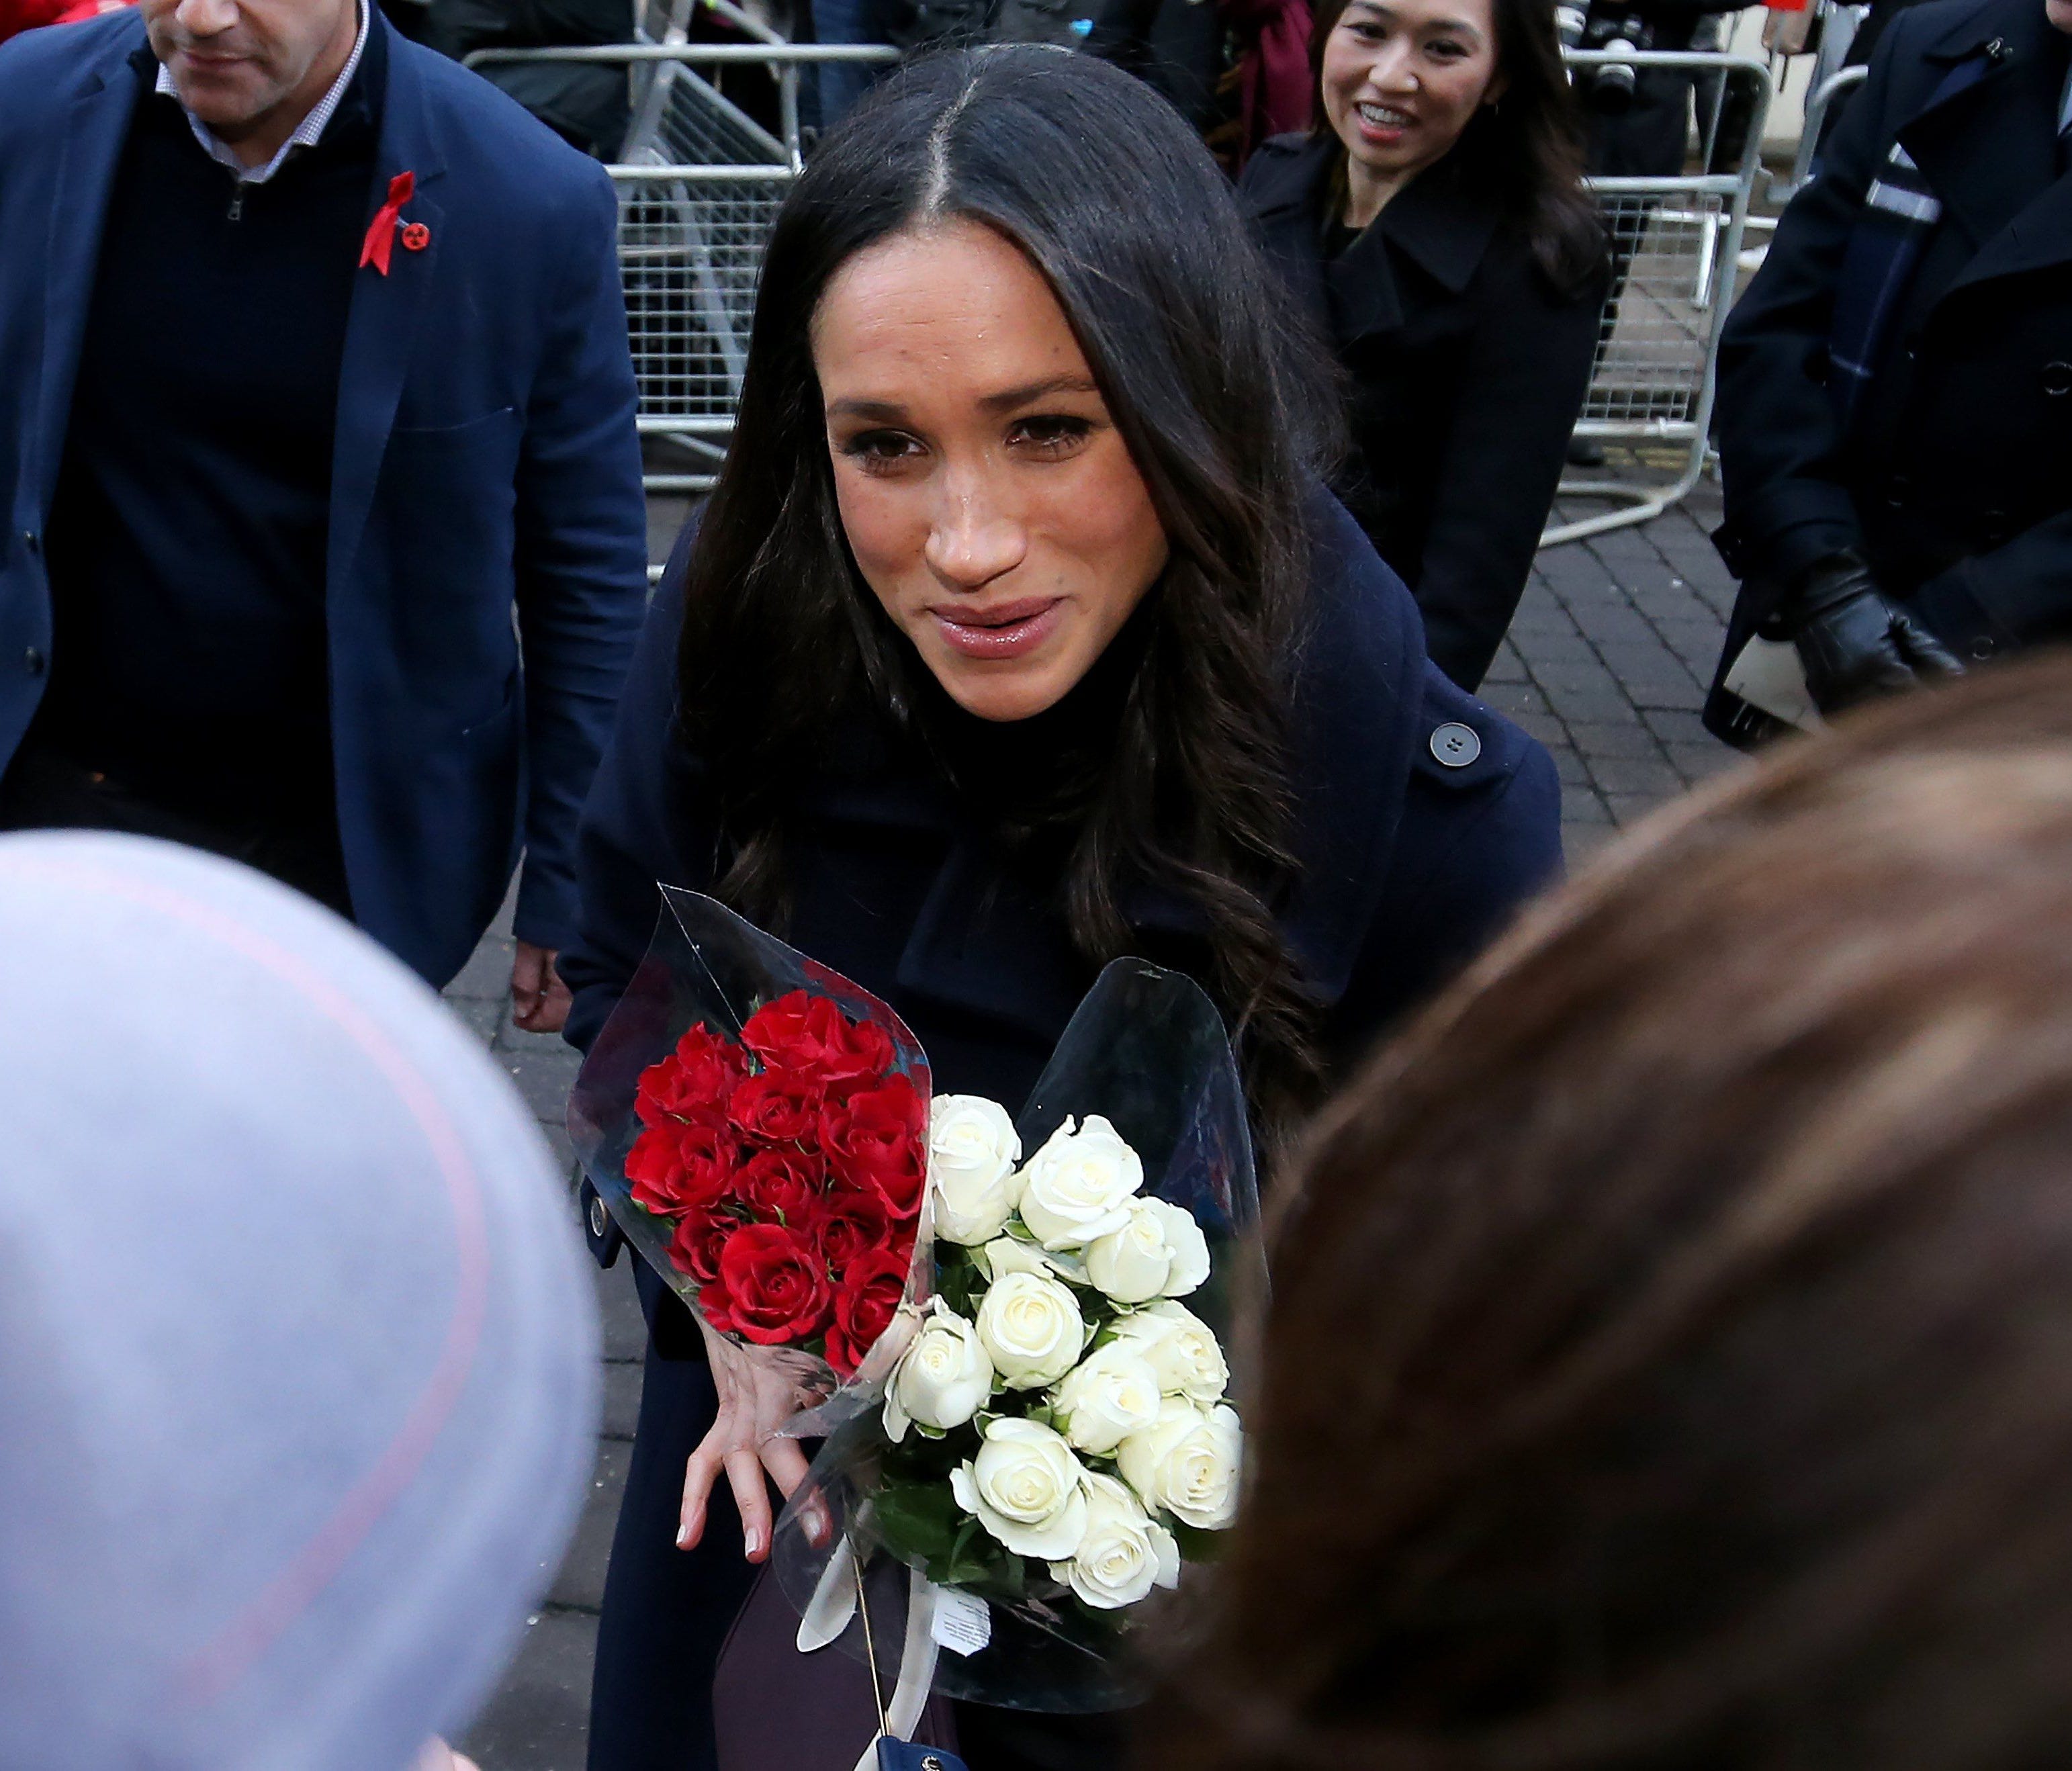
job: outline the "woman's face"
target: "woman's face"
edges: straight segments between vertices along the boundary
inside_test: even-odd
[[[1083,678],[1127,621],[1166,565],[1169,546],[1144,482],[1115,426],[1064,314],[1046,281],[1017,247],[975,222],[956,221],[891,236],[852,257],[832,279],[814,316],[812,340],[841,520],[861,576],[948,694],[969,713],[998,722],[1028,718],[1055,705]]]
[[[1501,96],[1491,0],[1350,0],[1325,42],[1322,63],[1321,93],[1326,116],[1355,167],[1395,187],[1442,158],[1453,146],[1479,106]]]

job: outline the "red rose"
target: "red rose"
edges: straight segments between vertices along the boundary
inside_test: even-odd
[[[778,1225],[748,1224],[732,1231],[718,1256],[717,1279],[702,1288],[700,1299],[710,1324],[721,1333],[736,1333],[758,1345],[791,1344],[811,1339],[824,1328],[831,1299],[824,1264],[816,1249],[795,1231]]]
[[[730,1130],[719,1124],[668,1120],[643,1132],[626,1158],[625,1170],[634,1202],[644,1210],[660,1215],[676,1216],[690,1209],[708,1209],[729,1195],[741,1154]]]
[[[845,1379],[853,1374],[870,1348],[890,1325],[903,1296],[909,1265],[906,1259],[887,1250],[865,1255],[843,1278],[832,1301],[832,1319],[827,1333],[826,1350],[829,1362]]]
[[[892,1216],[882,1195],[873,1188],[859,1189],[844,1186],[824,1196],[816,1221],[820,1246],[831,1268],[839,1275],[861,1257],[886,1248],[892,1239]]]
[[[713,1035],[701,1021],[685,1032],[672,1054],[646,1069],[640,1079],[635,1105],[642,1123],[651,1127],[669,1121],[722,1119],[733,1089],[748,1072],[747,1054],[740,1047]]]
[[[676,1268],[707,1283],[718,1277],[720,1256],[728,1240],[741,1226],[740,1220],[733,1216],[694,1209],[680,1218],[668,1253]]]
[[[876,1021],[853,1020],[841,1011],[831,999],[799,990],[775,1000],[753,1014],[742,1029],[742,1042],[762,1058],[767,1066],[816,1077],[837,1090],[877,1081],[891,1066],[894,1053],[890,1035]]]
[[[808,1228],[818,1217],[816,1209],[821,1198],[824,1166],[819,1157],[793,1148],[772,1148],[758,1152],[742,1164],[734,1181],[734,1194],[758,1220],[781,1222],[797,1231]]]
[[[734,1089],[726,1109],[730,1120],[750,1137],[763,1144],[814,1143],[824,1091],[823,1086],[812,1078],[788,1071],[771,1070],[743,1080]]]
[[[820,1141],[833,1173],[852,1186],[872,1188],[883,1197],[894,1218],[909,1218],[919,1213],[925,1177],[925,1116],[919,1092],[905,1076],[894,1075],[882,1086],[828,1103],[821,1115]]]

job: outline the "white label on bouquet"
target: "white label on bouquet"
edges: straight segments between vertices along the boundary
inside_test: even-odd
[[[989,1606],[985,1600],[954,1588],[937,1588],[930,1632],[938,1645],[966,1658],[986,1648],[990,1643],[991,1629]]]

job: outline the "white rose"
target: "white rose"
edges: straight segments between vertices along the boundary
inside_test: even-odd
[[[882,1417],[888,1437],[895,1443],[902,1441],[911,1421],[936,1431],[946,1431],[968,1421],[992,1394],[996,1374],[973,1325],[938,1298],[931,1300],[917,1334],[888,1379]]]
[[[1146,1506],[1163,1507],[1187,1524],[1210,1531],[1227,1527],[1235,1517],[1242,1455],[1242,1436],[1236,1411],[1223,1404],[1206,1413],[1182,1400],[1169,1399],[1153,1427],[1124,1439],[1116,1454],[1122,1473]]]
[[[953,1497],[993,1536],[1012,1552],[1049,1560],[1071,1556],[1085,1535],[1087,1510],[1084,1470],[1063,1438],[1049,1428],[1024,1419],[1005,1418],[990,1422],[976,1458],[959,1466],[950,1476]]]
[[[1053,1278],[1017,1272],[995,1280],[976,1312],[976,1333],[1006,1387],[1021,1390],[1041,1388],[1057,1381],[1077,1362],[1088,1337],[1078,1303],[1069,1288]]]
[[[1161,1410],[1162,1398],[1159,1378],[1150,1363],[1134,1350],[1114,1343],[1097,1350],[1066,1375],[1050,1395],[1051,1404],[1067,1440],[1077,1451],[1101,1456],[1112,1454],[1123,1437],[1154,1426]]]
[[[1231,1377],[1224,1353],[1212,1329],[1191,1312],[1177,1302],[1161,1301],[1131,1312],[1115,1321],[1112,1345],[1124,1346],[1147,1360],[1166,1395],[1182,1396],[1205,1407],[1223,1399]]]
[[[1142,1600],[1154,1584],[1170,1588],[1177,1584],[1181,1562],[1177,1543],[1166,1528],[1150,1519],[1129,1490],[1114,1477],[1089,1471],[1085,1477],[1087,1505],[1087,1530],[1072,1559],[1052,1563],[1052,1576],[1067,1584],[1085,1604],[1102,1609],[1120,1609]]]
[[[1133,1202],[1128,1222],[1120,1229],[1087,1243],[1083,1254],[1089,1280],[1112,1301],[1126,1305],[1143,1303],[1160,1296],[1183,1295],[1197,1288],[1211,1271],[1206,1239],[1190,1214],[1182,1208],[1152,1198]]]
[[[1129,1202],[1143,1184],[1141,1159],[1104,1117],[1089,1115],[1076,1132],[1069,1116],[1020,1172],[1018,1207],[1024,1224],[1047,1250],[1076,1249],[1092,1239],[1122,1228],[1129,1220]]]
[[[967,1247],[984,1243],[1003,1230],[1014,1209],[1013,1178],[1022,1150],[1010,1117],[1000,1104],[977,1095],[936,1095],[931,1102],[928,1177],[935,1200],[935,1231],[946,1240]]]
[[[1082,1284],[1087,1282],[1083,1263],[1070,1253],[1053,1253],[1010,1236],[1000,1236],[975,1250],[975,1261],[990,1281],[1012,1273],[1025,1273],[1040,1276],[1063,1278]]]

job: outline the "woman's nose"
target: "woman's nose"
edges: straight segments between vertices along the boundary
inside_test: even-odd
[[[1368,68],[1368,84],[1380,92],[1400,94],[1415,90],[1418,84],[1409,47],[1397,41],[1385,45]]]
[[[974,486],[952,489],[931,525],[924,552],[928,565],[944,582],[960,590],[976,590],[1019,565],[1027,550],[1026,531],[1022,524]]]

